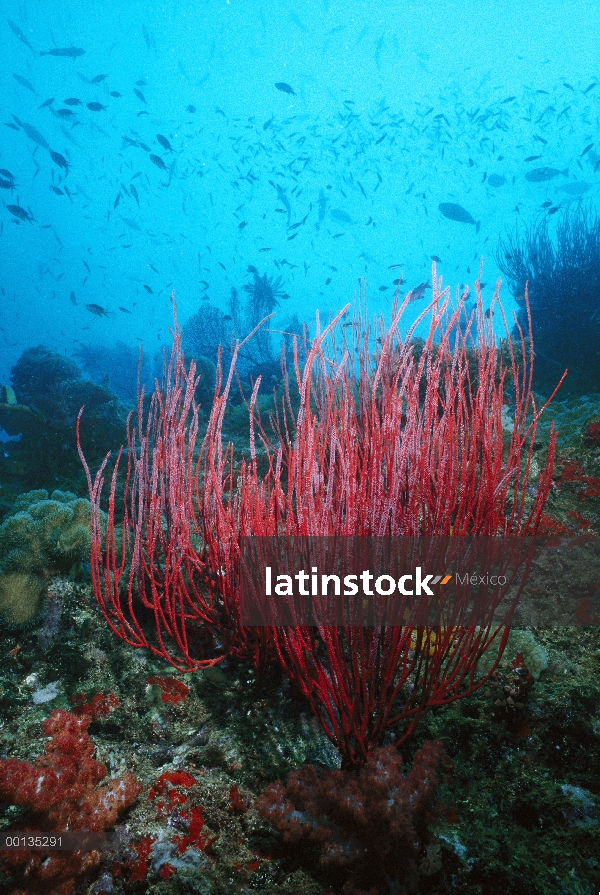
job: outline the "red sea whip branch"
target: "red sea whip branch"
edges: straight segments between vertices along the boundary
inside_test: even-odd
[[[186,371],[181,346],[181,333],[175,319],[173,350],[163,375],[162,388],[157,381],[146,414],[144,410],[144,389],[138,393],[137,426],[132,425],[132,413],[127,422],[127,467],[125,476],[122,523],[118,525],[115,512],[118,470],[124,449],[120,450],[112,473],[105,532],[100,505],[109,453],[93,481],[80,445],[79,428],[83,407],[77,419],[77,448],[86,473],[91,503],[91,574],[95,598],[111,630],[130,646],[146,648],[165,659],[178,671],[191,671],[216,664],[228,653],[255,659],[258,645],[249,641],[248,632],[235,624],[236,612],[229,589],[225,587],[220,567],[207,560],[202,519],[194,509],[200,503],[198,477],[201,462],[194,457],[198,428],[198,408],[193,397],[198,383],[193,360]],[[220,367],[206,442],[217,425],[219,436],[237,354],[246,340],[238,344],[223,393],[219,394],[221,382]],[[205,475],[223,477],[231,453],[218,450],[207,464]],[[215,656],[214,639],[222,644],[222,654]],[[260,631],[254,640],[261,641]]]

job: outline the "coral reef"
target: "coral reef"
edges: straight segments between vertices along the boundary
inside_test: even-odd
[[[74,435],[75,420],[82,405],[86,405],[86,420],[81,436],[87,450],[99,461],[121,436],[126,415],[116,398],[108,389],[98,386],[83,378],[76,364],[43,346],[26,349],[12,369],[11,380],[18,403],[0,404],[0,425],[14,440],[8,441],[0,455],[0,476],[3,482],[3,494],[35,487],[54,489],[58,487],[77,487],[81,480]],[[5,497],[0,511],[7,506]]]
[[[242,303],[237,289],[232,287],[227,315],[211,303],[206,303],[184,324],[182,331],[182,346],[188,360],[192,357],[196,362],[197,370],[201,374],[200,387],[205,379],[214,390],[214,378],[205,367],[208,362],[216,362],[220,349],[222,366],[227,370],[232,360],[233,343],[236,339],[243,343],[237,353],[237,371],[242,380],[255,379],[261,374],[271,384],[279,379],[281,371],[270,326],[266,324],[258,330],[252,340],[245,341],[246,336],[256,328],[264,318],[273,313],[280,300],[289,298],[281,277],[271,278],[266,273],[261,275],[255,266],[249,265],[248,270],[253,280],[242,288],[248,298]],[[294,335],[303,336],[303,328],[295,317],[290,321],[291,329],[286,326],[282,332],[287,351]],[[212,390],[209,395],[204,392],[204,397],[212,400]]]
[[[554,241],[547,217],[529,227],[522,235],[517,231],[500,241],[496,256],[498,265],[509,279],[519,306],[518,320],[523,330],[528,328],[524,294],[527,285],[532,319],[532,333],[535,349],[534,387],[543,394],[550,394],[566,367],[570,370],[563,386],[565,393],[586,394],[600,391],[600,311],[598,300],[600,289],[600,217],[591,206],[579,205],[574,209],[565,210],[557,223]]]
[[[23,625],[35,618],[41,607],[43,594],[49,577],[64,571],[74,577],[81,576],[84,569],[88,567],[91,544],[91,506],[89,500],[77,497],[74,493],[56,490],[49,496],[47,491],[40,489],[20,495],[0,527],[0,618],[12,625]]]
[[[96,385],[109,389],[124,404],[131,406],[137,402],[138,380],[147,390],[151,389],[155,375],[160,375],[163,359],[158,355],[153,359],[142,353],[140,358],[140,349],[118,341],[114,345],[81,344],[73,352],[83,370]]]
[[[416,753],[411,770],[405,777],[402,773],[402,759],[394,746],[374,750],[365,765],[357,772],[324,769],[319,773],[310,764],[291,774],[286,786],[279,782],[270,785],[257,800],[256,806],[261,816],[269,819],[287,843],[300,846],[307,857],[312,856],[312,867],[332,868],[338,888],[341,874],[345,877],[344,893],[366,890],[377,892],[414,891],[418,860],[422,852],[427,827],[426,817],[435,795],[437,784],[436,772],[443,758],[443,750],[439,741],[429,741]]]
[[[43,733],[51,738],[43,755],[33,763],[10,759],[0,760],[0,799],[29,811],[25,822],[20,822],[12,828],[23,834],[31,831],[43,833],[73,831],[103,832],[113,827],[119,815],[135,801],[143,787],[132,773],[127,773],[101,787],[96,786],[106,777],[107,769],[103,764],[93,759],[94,746],[87,731],[93,717],[106,713],[102,704],[76,714],[56,709],[43,724]],[[93,872],[101,863],[101,854],[98,850],[52,851],[47,853],[23,849],[5,852],[3,858],[4,875],[11,874],[17,886],[12,892],[30,895],[37,892],[53,895],[71,895],[77,881]],[[26,880],[26,888],[20,888],[18,882]]]

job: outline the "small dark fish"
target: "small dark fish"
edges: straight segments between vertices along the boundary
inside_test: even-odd
[[[186,108],[187,111],[191,114],[192,114],[196,112],[196,107],[193,105],[188,105]]]
[[[99,74],[92,78],[90,82],[92,84],[96,84],[101,82],[107,78],[107,74]]]
[[[25,209],[18,205],[7,205],[6,207],[9,212],[15,217],[21,220],[26,221],[32,223],[34,219]]]
[[[238,228],[241,230],[242,230],[247,226],[247,222],[245,221],[243,221],[238,224]]]
[[[593,82],[582,92],[585,94],[586,94],[590,91],[597,86],[597,82]]]
[[[325,284],[326,286],[330,284],[332,278],[330,277],[328,277],[325,282]]]
[[[441,259],[440,257],[436,255],[433,255],[429,257],[434,261],[437,263],[442,263]]]
[[[64,169],[68,173],[69,166],[67,160],[59,153],[49,149],[49,153],[53,161],[60,167]]]
[[[560,206],[554,206],[548,210],[547,215],[552,215],[556,213],[560,210]]]
[[[73,117],[75,113],[69,108],[63,108],[56,111],[55,114],[60,117],[64,118]]]
[[[106,106],[94,101],[95,102],[90,102],[86,104],[87,108],[92,111],[102,111],[107,109]]]
[[[162,170],[166,170],[166,166],[164,161],[158,156],[154,154],[150,154],[149,158],[156,166]]]
[[[388,290],[389,288],[390,287],[384,285],[379,287],[378,291],[383,292]]]
[[[17,117],[13,115],[15,122],[22,128],[29,138],[45,149],[49,149],[49,144],[36,128],[24,122],[20,121]]]
[[[152,289],[149,285],[145,284],[144,283],[144,287],[146,291],[150,294],[153,294],[153,290]]]
[[[25,35],[18,25],[11,20],[7,20],[10,28],[20,41],[35,53],[34,49]]]
[[[349,214],[345,211],[341,209],[333,209],[330,213],[331,217],[337,221],[343,223],[351,223],[352,220]]]
[[[505,104],[514,101],[516,98],[516,96],[510,96],[500,102],[502,103],[500,104]]]
[[[108,317],[109,313],[106,309],[99,305],[94,303],[86,304],[85,308],[91,313],[97,316],[102,317]]]
[[[552,201],[548,200],[546,202],[542,203],[541,208],[547,208],[551,206],[552,205]]]
[[[530,182],[535,182],[535,183],[548,181],[560,174],[564,176],[568,176],[568,169],[560,170],[545,166],[545,167],[533,169],[525,174],[525,179]]]
[[[540,136],[535,134],[533,135],[533,139],[544,144],[547,144],[548,141]]]
[[[49,98],[40,105],[39,109],[41,109],[45,108],[49,106],[54,102],[54,98]]]
[[[0,177],[0,188],[13,190],[15,186],[14,181],[10,180],[2,179]]]
[[[13,73],[14,79],[22,86],[29,90],[37,96],[40,96],[35,89],[29,81],[17,73]]]
[[[147,102],[144,96],[141,91],[137,88],[134,88],[134,93],[137,97],[141,101],[145,103]]]
[[[119,98],[123,95],[120,92],[116,91],[110,91],[110,96],[114,97],[115,98]]]
[[[441,203],[438,207],[441,214],[448,219],[458,222],[472,224],[476,226],[476,232],[479,232],[480,222],[476,222],[472,215],[461,206],[455,203]]]
[[[130,189],[131,193],[135,199],[138,206],[139,208],[139,199],[137,191],[134,185],[130,183]]]
[[[566,82],[563,82],[563,86],[568,89],[569,89],[574,92],[574,90],[573,86]]]
[[[62,190],[54,185],[50,185],[52,186],[50,187],[54,193],[55,192],[58,195],[65,195],[63,190]]]
[[[292,87],[288,84],[284,82],[278,82],[274,84],[277,90],[296,96],[296,94]]]
[[[531,155],[533,156],[529,156],[524,159],[525,162],[531,162],[535,160],[537,160],[543,156],[539,155]]]
[[[131,314],[131,311],[121,306],[119,306],[119,310],[127,314]]]
[[[593,147],[595,143],[591,142],[593,143],[588,144],[584,150],[582,152],[580,156],[581,157],[585,156]]]
[[[71,98],[68,98],[63,101],[64,105],[71,106],[81,105],[82,101],[80,99],[73,97],[69,97]]]
[[[174,151],[168,139],[164,136],[160,134],[157,134],[156,137],[157,140],[164,149],[171,152],[175,152]]]
[[[119,193],[118,193],[113,205],[113,209],[116,209],[120,201],[121,195],[120,191]]]
[[[60,57],[76,58],[82,56],[85,52],[83,48],[70,47],[68,48],[56,48],[45,51],[40,51],[39,55],[41,56],[50,55]]]
[[[419,300],[424,297],[425,291],[431,287],[428,282],[423,282],[413,289],[410,293],[410,302],[413,302]]]

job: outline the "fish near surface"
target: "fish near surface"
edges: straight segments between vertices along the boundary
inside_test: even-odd
[[[276,89],[289,94],[295,96],[296,94],[292,87],[288,84],[284,82],[276,82],[275,85]]]
[[[568,168],[561,170],[545,166],[544,167],[533,169],[525,174],[525,178],[527,181],[536,183],[545,182],[561,174],[564,176],[568,176]]]
[[[455,203],[441,203],[439,206],[439,210],[442,215],[447,218],[454,221],[463,223],[472,224],[476,226],[476,232],[479,232],[481,221],[476,222],[472,215],[461,206]]]

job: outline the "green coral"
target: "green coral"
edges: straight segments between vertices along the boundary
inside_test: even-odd
[[[49,496],[46,490],[37,490],[19,495],[11,512],[0,527],[0,616],[9,623],[19,625],[31,621],[41,609],[44,582],[51,576],[64,571],[73,577],[80,575],[89,558],[91,547],[91,506],[89,500],[78,498],[73,492],[56,490]]]

